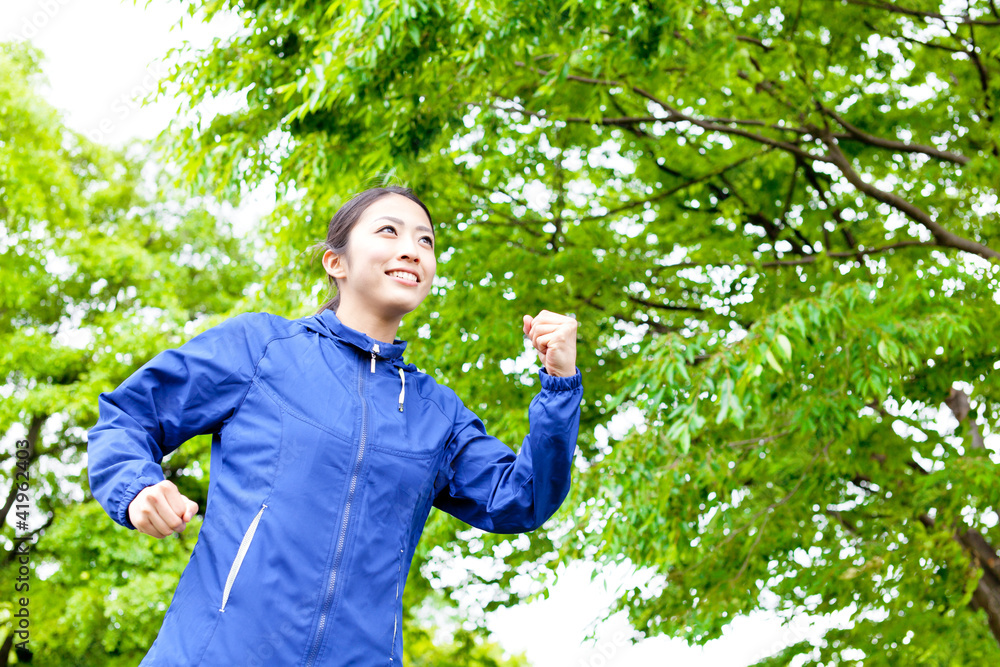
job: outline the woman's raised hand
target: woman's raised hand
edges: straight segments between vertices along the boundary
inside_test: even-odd
[[[576,344],[578,323],[574,318],[562,315],[543,309],[537,316],[523,315],[523,331],[531,341],[547,373],[553,376],[571,376],[576,374]]]
[[[131,502],[128,509],[129,519],[139,532],[159,538],[165,537],[175,532],[182,532],[191,518],[198,510],[198,504],[181,494],[174,483],[169,480],[164,480],[156,484],[145,487]]]

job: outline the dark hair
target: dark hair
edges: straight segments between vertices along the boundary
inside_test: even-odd
[[[326,240],[313,245],[313,258],[329,249],[339,255],[346,254],[350,233],[368,207],[377,200],[389,194],[403,195],[422,207],[430,222],[431,218],[429,210],[410,188],[394,185],[386,185],[381,187],[373,187],[356,194],[337,211],[329,223]],[[328,309],[336,312],[340,299],[339,288],[336,278],[327,274],[328,284],[335,293],[315,312],[318,314]]]

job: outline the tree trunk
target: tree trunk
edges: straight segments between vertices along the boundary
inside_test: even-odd
[[[955,538],[971,556],[974,564],[981,568],[982,575],[974,591],[971,606],[985,612],[991,632],[1000,645],[1000,558],[995,547],[989,543],[980,532],[969,529],[964,534],[956,533]],[[968,425],[972,438],[972,448],[984,448],[985,444],[980,428],[971,412],[969,396],[963,391],[952,388],[950,395],[945,401],[958,421],[968,420]]]
[[[955,537],[971,556],[974,563],[981,567],[983,573],[973,594],[972,603],[973,608],[981,610],[986,613],[990,630],[1000,644],[1000,559],[997,555],[997,550],[985,540],[981,533],[973,530],[969,530],[962,534]]]
[[[30,469],[30,464],[34,460],[41,428],[47,420],[49,415],[36,414],[32,416],[32,420],[28,430],[27,438],[28,444],[28,457],[24,460],[26,466]],[[14,503],[17,494],[17,490],[20,483],[16,474],[19,467],[16,460],[11,477],[11,485],[4,505],[0,510],[0,526],[6,524],[7,516]]]
[[[14,635],[13,631],[7,635],[0,650],[0,667],[8,667],[10,653],[13,646]]]

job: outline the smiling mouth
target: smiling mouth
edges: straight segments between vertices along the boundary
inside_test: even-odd
[[[417,276],[409,272],[403,271],[391,271],[386,273],[386,275],[414,284],[419,283],[419,280]]]

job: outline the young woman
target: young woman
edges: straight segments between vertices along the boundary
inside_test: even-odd
[[[519,323],[540,357],[540,389],[528,408],[529,432],[517,454],[491,435],[451,389],[402,360],[408,342],[395,338],[401,318],[416,309],[428,294],[436,271],[434,233],[429,211],[408,188],[390,187],[365,190],[346,203],[331,220],[322,261],[337,295],[315,314],[291,320],[263,312],[241,314],[205,331],[178,348],[159,353],[114,390],[99,395],[99,421],[89,432],[88,458],[91,492],[117,523],[158,538],[182,531],[199,507],[162,475],[161,458],[195,435],[212,433],[210,482],[201,530],[157,637],[141,665],[330,665],[401,665],[401,599],[412,557],[432,505],[488,532],[513,533],[535,530],[558,509],[568,492],[579,424],[582,378],[575,364],[577,321],[546,310]]]

